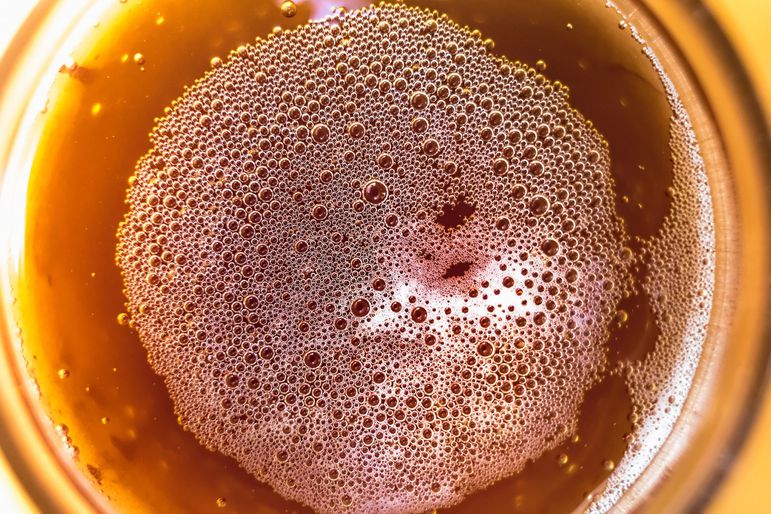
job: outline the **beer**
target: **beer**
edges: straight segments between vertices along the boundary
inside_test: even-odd
[[[537,5],[451,2],[329,6],[318,3],[210,3],[194,8],[162,0],[118,5],[104,13],[72,60],[63,65],[41,117],[43,133],[30,179],[22,288],[18,292],[24,354],[57,430],[76,461],[116,511],[351,512],[604,511],[635,480],[674,424],[698,362],[711,304],[715,246],[709,188],[688,116],[662,66],[639,32],[612,4],[551,1]]]

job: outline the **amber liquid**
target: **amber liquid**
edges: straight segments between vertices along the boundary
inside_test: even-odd
[[[46,112],[39,115],[42,133],[29,185],[26,238],[18,305],[26,358],[50,417],[77,450],[76,464],[118,512],[306,512],[306,507],[287,501],[238,467],[232,459],[205,449],[178,423],[162,380],[152,371],[137,334],[116,321],[124,306],[121,276],[115,264],[116,227],[126,211],[125,190],[136,161],[149,147],[147,135],[165,107],[209,67],[210,59],[267,34],[275,26],[292,27],[329,12],[329,6],[299,3],[295,17],[286,18],[274,2],[229,0],[180,3],[172,0],[127,1],[110,7],[73,56],[77,66],[61,71],[51,91]],[[670,206],[665,193],[672,176],[668,144],[670,111],[659,79],[626,30],[618,28],[618,15],[598,1],[576,0],[523,1],[420,1],[415,3],[439,10],[495,40],[495,51],[533,66],[539,60],[546,62],[545,76],[570,86],[571,102],[609,141],[618,209],[633,240],[656,233]],[[591,492],[597,492],[627,448],[633,415],[623,378],[608,374],[585,398],[577,432],[517,474],[463,500],[452,512],[568,512],[581,506]],[[657,331],[644,294],[621,301],[629,320],[614,329],[608,348],[609,363],[640,360],[654,345]],[[339,3],[352,8],[362,4],[344,0]]]

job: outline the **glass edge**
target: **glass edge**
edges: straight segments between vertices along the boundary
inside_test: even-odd
[[[759,139],[765,137],[766,141],[760,140],[756,142],[757,155],[767,183],[771,183],[771,148],[768,144],[769,124],[754,86],[745,65],[711,9],[702,0],[675,0],[699,17],[697,23],[709,36],[711,51],[718,56],[726,71],[730,73],[730,80],[742,94],[737,100],[746,114],[748,122],[754,126]],[[688,504],[687,512],[702,512],[717,492],[727,476],[755,424],[756,419],[771,380],[771,324],[767,321],[761,337],[763,342],[757,366],[743,413],[725,446],[723,459],[715,466],[704,483],[700,494],[696,494]],[[13,53],[28,43],[29,32],[34,30],[35,26],[52,11],[55,1],[41,0],[32,9],[0,58],[0,97],[2,97],[5,84],[13,67]],[[38,508],[53,508],[49,492],[31,489],[29,484],[23,484],[23,488]],[[8,451],[10,441],[4,431],[0,431],[0,447],[14,472],[23,467]],[[764,196],[767,204],[771,206],[771,188],[767,187]],[[24,387],[22,369],[17,371],[17,381],[20,387]],[[660,20],[663,26],[670,30],[670,25]],[[771,309],[769,307],[767,319],[771,319]],[[771,283],[766,288],[771,292]],[[69,470],[61,470],[69,475]],[[6,327],[13,326],[9,322]]]
[[[106,512],[97,494],[83,476],[79,476],[74,462],[66,456],[62,444],[58,444],[52,423],[39,404],[34,378],[29,374],[19,348],[20,343],[11,294],[15,285],[19,266],[18,256],[9,251],[0,256],[3,297],[0,301],[0,361],[3,407],[0,411],[0,453],[13,491],[30,512],[53,513],[87,513]],[[54,0],[38,0],[23,19],[0,56],[0,103],[5,103],[24,86],[31,86],[33,91],[40,87],[37,82],[45,79],[55,61],[54,56],[39,63],[30,59],[41,46],[41,35],[51,28],[51,23],[61,16],[62,4],[74,9],[73,13],[83,13],[97,2],[93,0],[74,0],[67,3]],[[17,102],[4,112],[0,111],[0,129],[6,138],[12,139],[29,130],[24,121],[33,107],[27,102]],[[7,196],[8,174],[13,172],[15,147],[13,143],[0,141],[0,197]],[[18,221],[5,220],[1,231],[4,238],[13,231],[10,226]],[[31,69],[24,80],[19,80],[17,70],[31,63]],[[69,36],[72,27],[67,26],[61,37]]]
[[[735,100],[739,103],[748,123],[752,126],[749,132],[756,134],[757,140],[753,142],[759,166],[765,180],[765,191],[763,195],[766,205],[771,206],[771,147],[768,143],[771,121],[766,118],[764,109],[756,89],[760,85],[753,82],[744,62],[723,27],[722,23],[704,0],[675,0],[685,9],[698,18],[696,22],[702,31],[707,33],[711,53],[720,59],[718,66],[730,74],[729,81],[741,93]],[[741,452],[753,429],[764,400],[768,394],[771,381],[771,303],[766,308],[766,322],[761,331],[757,365],[752,374],[753,378],[748,388],[749,393],[740,417],[724,445],[719,461],[707,475],[699,491],[686,502],[686,512],[704,512],[730,473],[737,458]],[[765,287],[767,297],[771,297],[771,280]],[[658,19],[661,24],[671,33],[670,24]],[[642,0],[645,5],[649,4],[649,0]]]

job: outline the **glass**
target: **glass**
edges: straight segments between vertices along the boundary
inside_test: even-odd
[[[677,88],[695,127],[712,186],[718,246],[716,290],[708,340],[686,405],[674,430],[650,466],[614,506],[620,510],[639,508],[652,512],[689,510],[705,504],[729,466],[751,423],[764,387],[769,348],[768,295],[771,155],[767,143],[768,132],[755,95],[729,43],[705,7],[694,1],[648,0],[640,3],[627,0],[616,4],[641,31],[661,37],[650,41]],[[0,191],[0,234],[2,286],[2,346],[0,362],[0,385],[4,400],[0,408],[0,445],[24,490],[41,511],[103,512],[110,509],[73,466],[46,416],[37,404],[35,384],[28,378],[19,350],[19,337],[14,321],[13,289],[24,244],[23,216],[28,174],[37,139],[29,114],[44,108],[47,88],[68,56],[61,52],[83,38],[98,2],[67,0],[40,2],[20,30],[0,68],[0,168],[2,184]]]

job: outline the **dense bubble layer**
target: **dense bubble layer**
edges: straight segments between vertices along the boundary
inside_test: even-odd
[[[640,32],[633,25],[628,25],[631,35],[658,74],[672,112],[669,143],[673,165],[673,182],[667,193],[671,199],[671,207],[658,233],[643,243],[641,259],[647,263],[648,272],[640,287],[649,298],[659,332],[654,349],[644,359],[621,367],[633,400],[635,429],[629,449],[606,483],[593,496],[587,510],[591,514],[607,512],[648,468],[664,475],[661,462],[653,466],[654,458],[667,442],[686,403],[707,337],[715,287],[716,257],[716,240],[713,205],[707,171],[691,121],[672,80],[668,77],[661,62]],[[684,426],[668,449],[670,459],[676,457],[683,449],[692,426]],[[620,10],[609,1],[606,7],[613,8],[622,17]]]
[[[434,12],[389,5],[346,12],[239,48],[178,98],[152,134],[152,149],[139,163],[128,194],[129,211],[120,227],[117,259],[123,273],[131,322],[146,346],[152,366],[165,380],[181,422],[207,447],[234,457],[241,466],[285,496],[324,512],[420,512],[457,503],[466,495],[513,473],[573,432],[583,396],[606,367],[606,343],[617,302],[631,290],[629,240],[616,213],[608,149],[602,137],[569,105],[566,91],[527,66],[493,55],[479,35]]]

